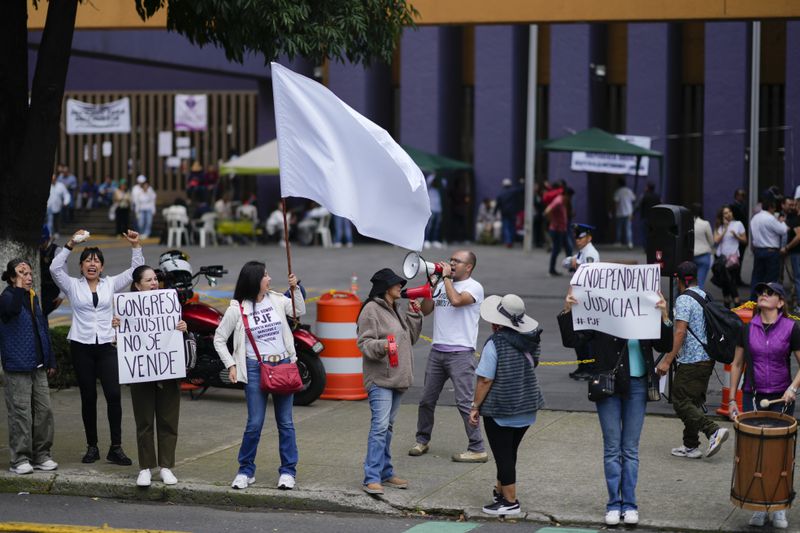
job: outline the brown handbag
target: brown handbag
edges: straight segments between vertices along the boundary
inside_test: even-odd
[[[287,363],[280,362],[273,364],[263,361],[260,354],[255,340],[249,327],[248,319],[240,303],[240,309],[244,324],[245,330],[258,360],[260,373],[260,386],[261,390],[275,394],[287,395],[295,393],[303,389],[303,384],[296,363],[291,362]]]

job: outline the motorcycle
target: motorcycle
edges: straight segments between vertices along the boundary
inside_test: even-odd
[[[202,266],[194,275],[186,254],[178,250],[171,250],[161,255],[157,272],[162,287],[175,289],[182,306],[182,318],[186,322],[188,331],[194,334],[196,346],[196,362],[194,368],[187,370],[187,377],[181,388],[189,391],[192,399],[200,398],[210,387],[244,389],[243,383],[231,383],[228,372],[213,346],[214,334],[224,314],[205,302],[201,302],[194,290],[202,275],[210,287],[216,287],[218,279],[228,273],[222,265]],[[293,405],[309,405],[319,398],[325,387],[326,375],[324,366],[318,355],[324,347],[320,340],[310,332],[310,326],[289,317],[289,324],[292,330],[297,357],[297,365],[304,389],[294,394]],[[232,352],[232,339],[228,340],[228,347]]]

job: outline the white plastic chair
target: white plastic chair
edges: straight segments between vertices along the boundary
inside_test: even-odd
[[[256,223],[258,222],[258,214],[256,206],[252,205],[242,205],[236,208],[236,219],[247,219],[252,221]]]
[[[162,211],[167,224],[167,247],[181,247],[183,237],[185,237],[187,245],[191,243],[189,230],[188,227],[189,219],[185,208],[181,206],[173,206]]]
[[[216,221],[217,215],[214,213],[205,213],[200,219],[202,223],[198,229],[199,239],[199,244],[201,248],[206,248],[206,242],[207,236],[214,246],[217,246]]]
[[[321,243],[324,248],[328,248],[332,247],[332,239],[330,229],[330,224],[331,216],[332,215],[328,214],[320,217],[317,228],[315,232],[320,238]]]

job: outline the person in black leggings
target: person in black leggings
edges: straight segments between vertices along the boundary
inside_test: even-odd
[[[51,263],[50,270],[54,280],[70,301],[73,314],[71,327],[68,335],[73,363],[81,395],[82,415],[87,443],[87,451],[81,461],[85,463],[93,463],[100,458],[98,444],[96,403],[97,399],[96,380],[100,379],[107,405],[107,415],[110,429],[111,445],[106,457],[108,461],[121,465],[131,465],[133,461],[125,455],[121,445],[121,399],[116,348],[112,344],[115,334],[112,326],[114,294],[127,288],[132,281],[132,271],[144,262],[138,233],[130,230],[123,234],[132,246],[131,268],[116,276],[102,277],[104,259],[101,250],[95,247],[85,247],[80,256],[81,278],[70,277],[67,272],[66,261],[75,244],[88,240],[88,233],[80,229],[56,255]]]

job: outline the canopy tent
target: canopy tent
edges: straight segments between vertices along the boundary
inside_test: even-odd
[[[471,170],[472,166],[465,162],[430,153],[403,144],[403,149],[407,152],[412,159],[423,172],[434,172],[446,170]]]
[[[577,152],[586,152],[633,156],[637,157],[634,191],[638,182],[638,171],[640,163],[642,157],[651,157],[659,159],[660,181],[660,191],[663,191],[663,154],[657,151],[644,148],[622,140],[613,135],[598,128],[592,128],[564,137],[542,141],[539,145],[540,149],[546,151]]]
[[[249,175],[279,175],[279,167],[277,138],[265,144],[255,148],[238,157],[225,162],[220,165],[220,174],[226,174]]]

